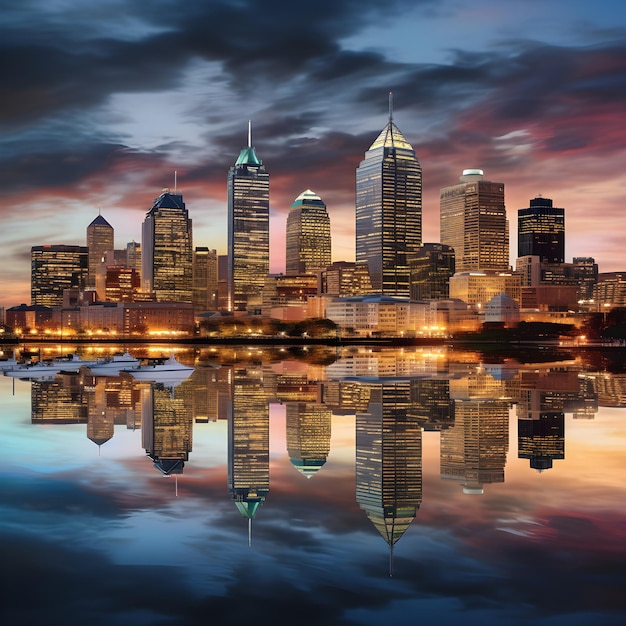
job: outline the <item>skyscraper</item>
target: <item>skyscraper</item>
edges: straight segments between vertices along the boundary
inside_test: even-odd
[[[411,278],[411,300],[447,299],[449,295],[449,279],[455,272],[455,259],[453,249],[449,246],[437,243],[424,243],[410,262]]]
[[[441,189],[440,194],[440,242],[453,248],[455,253],[456,272],[483,270],[507,271],[510,269],[508,224],[504,200],[504,183],[486,181],[483,176],[483,170],[470,169],[463,171],[459,184]]]
[[[31,304],[54,308],[63,306],[63,291],[72,288],[81,290],[85,288],[88,272],[88,248],[84,246],[60,245],[45,245],[31,247]]]
[[[89,250],[89,271],[87,279],[87,287],[95,287],[96,283],[96,275],[99,269],[102,265],[107,252],[114,250],[114,228],[99,214],[88,226],[86,232],[86,243]],[[105,294],[98,294],[102,299]]]
[[[313,273],[327,268],[331,263],[331,241],[330,220],[325,203],[315,193],[308,189],[299,195],[292,204],[286,221],[286,274],[291,275]]]
[[[422,243],[422,171],[414,150],[394,123],[390,96],[389,119],[388,123],[367,151],[356,172],[356,262],[367,262],[371,276],[373,291],[385,295],[409,297],[409,261]]]
[[[518,257],[533,255],[538,256],[542,262],[557,263],[563,263],[565,256],[564,252],[565,242],[565,224],[564,209],[553,207],[553,202],[550,198],[537,197],[530,200],[530,207],[518,210]]]
[[[247,147],[242,149],[234,165],[230,168],[228,178],[228,309],[232,311],[246,311],[255,312],[260,310],[265,279],[269,272],[269,174],[257,156],[251,144],[250,127]]]
[[[158,301],[169,301],[192,302],[193,268],[192,223],[188,216],[182,194],[170,193],[169,189],[165,189],[154,201],[142,225],[142,291],[154,293]]]
[[[199,313],[215,310],[217,304],[218,268],[217,252],[206,247],[196,247],[194,252],[193,269],[193,303],[196,314]]]

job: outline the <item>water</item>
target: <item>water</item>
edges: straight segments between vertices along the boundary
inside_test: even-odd
[[[175,386],[134,381],[131,376],[60,375],[49,381],[22,381],[0,376],[1,540],[2,570],[0,616],[5,624],[267,624],[288,620],[303,625],[378,625],[382,623],[581,625],[623,624],[626,617],[626,445],[626,374],[617,368],[562,354],[540,363],[432,348],[393,350],[260,350],[239,348],[181,350],[179,360],[197,365],[191,377]]]

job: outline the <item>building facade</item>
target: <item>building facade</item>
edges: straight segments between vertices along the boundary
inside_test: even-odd
[[[218,259],[216,250],[211,250],[207,247],[196,247],[194,252],[193,267],[193,300],[194,308],[197,313],[216,310],[217,304],[218,274]]]
[[[87,246],[57,245],[44,245],[31,247],[31,304],[45,306],[51,308],[63,306],[63,291],[74,288],[82,290],[86,287],[89,270],[89,255]]]
[[[454,250],[449,246],[437,243],[426,243],[421,246],[416,255],[410,262],[410,296],[412,300],[448,299],[449,295],[449,279],[455,272],[455,259]]]
[[[155,200],[142,225],[142,291],[153,293],[157,301],[175,301],[191,303],[193,288],[193,267],[192,222],[189,218],[182,194],[172,193],[167,188]]]
[[[388,123],[367,151],[356,172],[356,262],[368,264],[373,291],[382,295],[409,297],[409,262],[422,243],[422,170],[414,150],[395,124],[390,110]]]
[[[541,261],[553,263],[563,263],[565,259],[565,213],[563,208],[554,207],[552,199],[539,197],[530,200],[530,207],[518,210],[518,257],[530,255],[539,256]]]
[[[228,201],[228,310],[235,312],[240,311],[256,312],[260,309],[265,279],[269,272],[269,174],[262,162],[258,159],[249,137],[248,146],[241,151],[235,163],[229,170],[227,191]]]
[[[99,268],[101,267],[108,252],[114,250],[114,229],[100,213],[88,226],[86,232],[86,243],[88,248],[89,270],[86,285],[88,287],[95,288],[96,284],[96,278]],[[102,298],[105,294],[100,294]]]
[[[292,204],[286,222],[286,274],[291,275],[314,273],[324,269],[331,264],[331,237],[330,220],[325,203],[315,193],[308,189],[299,195]]]
[[[440,242],[453,248],[455,253],[456,272],[489,270],[506,271],[510,270],[509,255],[509,234],[504,199],[504,184],[485,180],[483,174],[483,170],[472,169],[463,171],[459,184],[443,188],[440,192]]]

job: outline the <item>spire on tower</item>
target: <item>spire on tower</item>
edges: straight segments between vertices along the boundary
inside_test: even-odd
[[[252,144],[251,143],[251,120],[248,120],[248,147],[250,148]]]
[[[393,92],[389,91],[389,121],[391,122],[393,119]]]

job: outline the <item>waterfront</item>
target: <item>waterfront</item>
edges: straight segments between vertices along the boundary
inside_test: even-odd
[[[409,620],[438,624],[621,624],[626,616],[623,591],[626,580],[626,373],[569,355],[518,360],[437,346],[407,348],[239,347],[218,349],[177,347],[180,360],[197,366],[190,379],[171,387],[120,376],[61,375],[45,381],[22,381],[0,376],[2,464],[2,562],[2,621],[15,624],[237,624],[250,619],[259,625],[287,618],[306,624],[375,624]],[[140,356],[167,352],[166,345],[130,348]]]

